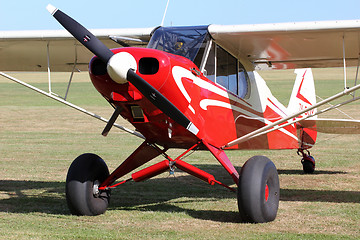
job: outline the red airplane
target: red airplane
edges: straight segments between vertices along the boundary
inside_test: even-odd
[[[331,22],[312,24],[284,30],[285,24],[276,25],[272,29],[269,25],[235,26],[160,27],[152,30],[146,47],[130,47],[137,44],[143,45],[142,36],[133,37],[113,36],[112,39],[124,47],[110,49],[87,29],[58,9],[49,5],[48,10],[64,28],[95,55],[91,60],[88,68],[93,85],[114,109],[113,115],[108,122],[102,134],[106,136],[113,125],[144,139],[143,143],[116,169],[110,174],[106,164],[98,155],[86,153],[76,158],[69,168],[66,180],[66,200],[71,213],[78,215],[96,215],[104,213],[108,207],[111,189],[131,181],[140,182],[165,172],[180,169],[212,185],[219,184],[237,193],[240,216],[243,221],[259,223],[273,221],[277,214],[280,192],[279,180],[275,164],[265,156],[255,156],[246,161],[239,173],[226,155],[225,150],[248,149],[296,149],[302,157],[303,170],[308,174],[315,170],[315,161],[308,151],[315,143],[318,131],[330,131],[345,132],[350,126],[353,131],[359,131],[359,121],[319,119],[317,115],[328,110],[317,111],[318,107],[358,89],[359,84],[316,104],[314,83],[311,68],[296,69],[297,76],[288,107],[283,106],[271,93],[265,82],[255,70],[255,66],[265,66],[273,69],[311,67],[338,67],[346,58],[352,66],[359,55],[338,56],[339,51],[329,49],[329,55],[321,55],[313,44],[305,41],[307,35],[315,36],[326,43],[328,35],[342,33],[351,49],[358,49],[359,44],[353,42],[360,30],[360,25],[357,21]],[[229,174],[237,186],[237,190],[220,182],[212,175],[182,160],[187,153],[196,150],[209,150]],[[98,117],[58,97],[15,79],[2,72],[1,75],[86,113]],[[131,178],[115,182],[161,154],[163,161],[133,173]],[[114,123],[119,115],[131,123],[137,131],[131,131]],[[172,157],[167,154],[169,148],[185,149],[181,155]],[[0,66],[6,70],[16,70],[8,57]],[[296,38],[303,43],[304,49],[287,45],[296,44]],[[30,66],[25,64],[21,70],[29,70]],[[38,70],[43,68],[43,64],[37,64]],[[278,39],[268,37],[276,34]],[[16,38],[7,36],[8,41]],[[250,36],[256,36],[256,41]],[[354,95],[353,101],[358,100]]]

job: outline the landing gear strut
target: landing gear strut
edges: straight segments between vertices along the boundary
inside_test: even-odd
[[[206,182],[211,185],[218,184],[236,193],[235,189],[216,180],[214,176],[192,165],[181,160],[189,151],[198,147],[202,142],[197,143],[175,159],[170,158],[164,151],[148,144],[145,142],[110,175],[107,167],[104,161],[98,155],[87,153],[81,155],[74,160],[69,169],[66,181],[66,198],[68,206],[72,214],[93,216],[101,214],[105,212],[109,204],[111,189],[130,181],[141,182],[167,171],[172,171],[175,167]],[[238,173],[222,150],[209,147],[211,151],[230,174],[235,182],[238,186],[238,205],[240,216],[244,222],[259,223],[273,221],[277,214],[279,203],[280,185],[277,170],[273,162],[265,156],[255,156],[246,161],[241,170],[240,175]],[[133,173],[129,179],[113,184],[118,179],[124,176],[146,162],[159,155],[161,152],[167,159],[134,173]]]
[[[309,174],[314,172],[315,168],[315,159],[311,156],[309,150],[299,149],[297,153],[302,156],[301,162],[303,166],[303,169],[304,173],[308,173]]]

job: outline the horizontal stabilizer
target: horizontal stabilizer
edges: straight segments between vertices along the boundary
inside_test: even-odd
[[[333,134],[360,134],[360,120],[344,119],[322,119],[316,118],[318,119],[309,119],[301,120],[299,123],[305,128],[307,128],[315,130],[318,132]]]

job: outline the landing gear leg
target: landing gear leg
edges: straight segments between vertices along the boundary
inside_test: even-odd
[[[303,169],[304,173],[308,173],[309,174],[314,172],[315,168],[315,159],[311,156],[309,150],[299,149],[297,153],[298,153],[299,156],[301,153],[302,157],[301,162],[303,166]]]

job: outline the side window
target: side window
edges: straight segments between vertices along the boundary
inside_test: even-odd
[[[249,78],[246,71],[244,66],[239,62],[238,63],[238,96],[242,98],[248,97],[250,85]]]
[[[238,94],[237,77],[237,59],[232,56],[224,50],[221,47],[217,46],[216,53],[216,83],[220,84],[221,85],[235,94]]]
[[[238,60],[223,49],[219,46],[213,42],[210,42],[209,47],[205,52],[203,60],[200,69],[208,79],[220,85],[242,98],[246,97],[249,92],[249,78],[246,71],[244,67]]]

